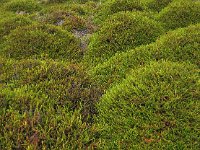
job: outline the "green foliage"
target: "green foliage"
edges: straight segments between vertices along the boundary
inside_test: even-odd
[[[196,66],[184,63],[179,63],[160,61],[162,62],[153,62],[149,65],[137,69],[130,73],[128,77],[119,84],[108,90],[105,95],[103,95],[98,105],[98,109],[99,113],[98,122],[105,130],[102,131],[101,135],[103,143],[101,145],[103,149],[198,149],[199,145],[198,127],[198,123],[200,120],[199,112],[200,103],[199,99],[200,95],[199,75],[199,71]]]
[[[19,61],[13,60],[14,61],[0,58],[0,64],[1,68],[0,73],[0,136],[1,134],[0,143],[0,148],[13,149],[26,149],[30,147],[35,147],[35,149],[53,149],[80,149],[90,147],[95,144],[95,140],[93,138],[97,131],[95,126],[90,124],[93,115],[96,113],[94,105],[99,98],[100,94],[100,90],[86,74],[82,67],[74,64],[69,64],[47,60],[46,61],[32,60],[23,60]]]
[[[169,6],[167,5],[174,1],[175,0],[153,0],[147,3],[147,7],[151,9],[152,10],[159,12],[160,11],[167,6]]]
[[[115,0],[111,2],[109,3],[112,3],[108,6],[109,8],[107,9],[110,9],[111,13],[116,13],[122,11],[131,11],[135,10],[142,11],[145,9],[143,5],[140,1],[141,0]]]
[[[78,40],[70,33],[66,31],[60,29],[60,28],[49,25],[41,25],[35,24],[29,26],[18,28],[15,30],[11,31],[11,33],[7,36],[6,37],[4,44],[5,46],[3,50],[3,54],[8,57],[13,58],[20,59],[24,58],[39,57],[42,55],[47,55],[47,57],[57,59],[59,58],[65,60],[73,60],[80,59],[82,55],[82,53],[79,47],[80,44]]]
[[[1,0],[0,3],[1,4],[2,4],[9,1],[10,0]],[[0,5],[0,7],[1,7],[1,6]]]
[[[198,1],[189,0],[189,1],[182,0],[178,0],[171,3],[158,14],[158,20],[164,23],[167,29],[173,29],[183,27],[185,27],[191,24],[199,23],[200,21],[200,2]]]
[[[21,16],[13,16],[11,17],[5,18],[0,20],[0,38],[2,38],[6,35],[7,35],[13,30],[19,27],[20,27],[32,24],[32,21],[29,19],[25,17]]]
[[[106,89],[112,85],[121,81],[125,76],[131,69],[136,68],[150,62],[151,60],[155,60],[152,55],[152,45],[149,45],[145,46],[141,46],[134,49],[130,50],[126,52],[117,53],[117,54],[106,61],[97,65],[89,70],[89,73],[92,79],[93,77],[98,83],[98,84],[102,86]]]
[[[195,24],[197,25],[192,25],[185,28],[176,29],[176,30],[168,32],[166,35],[161,36],[161,38],[156,41],[152,50],[152,56],[153,54],[156,60],[162,59],[166,59],[174,61],[190,61],[190,62],[195,64],[198,66],[200,66],[200,61],[199,63],[200,57],[200,53],[199,48],[200,50],[200,24]]]
[[[6,9],[7,10],[15,12],[19,12],[21,11],[23,12],[30,13],[41,10],[41,6],[39,4],[36,0],[13,0],[9,2],[5,5]]]
[[[200,146],[199,126],[200,118],[200,82],[199,78],[200,56],[200,15],[200,0],[62,0],[0,0],[0,150],[8,149],[25,150],[44,150],[48,149],[57,150],[73,150],[118,149],[143,150],[150,149],[154,150],[192,149],[197,150]]]
[[[40,0],[41,2],[50,3],[62,3],[67,1],[65,0]]]
[[[139,1],[141,0],[107,0],[109,1],[105,1],[100,7],[96,16],[96,21],[98,22],[105,21],[106,18],[111,15],[118,12],[123,11],[144,11],[146,9],[144,4]]]
[[[37,16],[39,22],[51,24],[55,25],[60,26],[64,29],[71,31],[74,29],[79,30],[88,28],[87,27],[86,22],[84,18],[82,17],[81,17],[74,12],[69,10],[57,9],[53,9],[55,10],[45,12],[38,17]]]
[[[200,61],[200,51],[199,53],[200,45],[200,40],[199,36],[200,32],[200,24],[196,24],[198,25],[193,25],[186,28],[176,29],[178,30],[171,31],[157,39],[156,42],[146,46],[137,47],[137,48],[123,53],[119,53],[112,57],[107,61],[103,63],[98,65],[90,70],[90,75],[98,81],[100,85],[104,85],[107,89],[111,84],[116,83],[123,79],[128,72],[132,69],[145,64],[152,60],[156,61],[162,59],[174,61],[189,61],[200,67],[199,59]]]
[[[92,38],[89,47],[89,49],[86,54],[86,61],[87,61],[93,65],[98,64],[96,63],[101,63],[112,56],[117,52],[127,51],[129,49],[134,48],[140,45],[147,44],[152,42],[155,41],[158,36],[163,33],[163,29],[161,25],[157,22],[151,19],[150,19],[142,14],[137,12],[122,12],[114,15],[104,23],[104,25],[99,30]]]

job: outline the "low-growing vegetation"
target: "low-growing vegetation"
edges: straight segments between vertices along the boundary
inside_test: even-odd
[[[199,12],[200,8],[200,4],[199,1],[191,0],[186,0],[188,1],[182,0],[173,0],[175,1],[171,3],[166,7],[162,10],[160,12],[158,15],[158,19],[165,24],[166,28],[169,29],[174,29],[182,27],[185,27],[191,24],[199,23],[200,21],[200,16]]]
[[[61,58],[59,59],[64,59],[72,61],[76,59],[80,59],[80,58],[82,54],[79,44],[80,46],[80,41],[77,39],[70,33],[57,27],[49,25],[37,24],[32,25],[18,28],[17,29],[12,31],[9,35],[5,37],[5,42],[3,43],[4,47],[1,52],[7,57],[18,59],[35,57],[35,58],[44,56],[47,57],[56,59]]]
[[[187,149],[198,150],[200,146],[200,132],[199,128],[200,118],[200,41],[200,0],[194,0],[59,0],[0,0],[0,150],[102,150],[118,149],[137,150],[183,150]]]
[[[19,16],[15,15],[15,16],[7,18],[0,20],[0,37],[2,38],[7,35],[13,30],[19,27],[26,26],[32,24],[32,21],[28,18],[23,16]]]
[[[41,6],[39,4],[36,0],[11,0],[11,1],[5,4],[6,11],[7,10],[12,11],[18,13],[22,12],[27,13],[31,13],[36,11],[41,10]]]
[[[199,145],[198,128],[198,123],[200,119],[198,115],[200,106],[199,97],[199,73],[198,68],[194,65],[161,61],[162,62],[153,62],[145,66],[132,71],[121,83],[108,90],[105,95],[103,95],[98,105],[99,114],[98,121],[99,123],[104,129],[101,134],[104,142],[103,146],[105,150],[109,148],[114,149],[148,149],[149,145],[153,149],[198,149]]]
[[[92,68],[90,71],[91,76],[98,81],[100,85],[104,85],[106,87],[110,85],[123,79],[130,70],[149,63],[151,61],[162,60],[162,59],[174,61],[178,61],[182,62],[187,61],[195,64],[200,67],[200,50],[199,52],[200,44],[200,24],[196,24],[198,25],[193,25],[185,28],[181,28],[173,31],[171,31],[157,39],[156,42],[149,44],[150,45],[141,46],[126,52],[118,53],[107,61]]]
[[[112,56],[116,53],[120,51],[126,51],[129,49],[134,48],[138,46],[148,44],[156,40],[164,31],[161,24],[152,19],[148,18],[147,16],[142,13],[138,12],[121,12],[115,14],[109,18],[99,30],[91,39],[91,40],[88,51],[86,53],[86,58],[85,56],[86,61],[91,63],[91,65],[95,65],[99,63],[101,63]]]

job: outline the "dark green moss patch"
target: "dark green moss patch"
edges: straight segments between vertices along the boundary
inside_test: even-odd
[[[174,1],[172,0],[153,0],[149,2],[147,2],[147,7],[151,9],[152,10],[159,12],[160,11],[167,6],[172,2]]]
[[[0,58],[0,64],[1,68],[0,73],[0,132],[1,136],[0,141],[0,148],[12,148],[27,149],[29,146],[38,149],[47,148],[64,148],[75,149],[79,148],[84,149],[88,146],[92,146],[95,142],[93,138],[97,132],[94,125],[89,125],[92,121],[92,117],[96,112],[94,104],[95,105],[101,94],[100,88],[96,87],[92,80],[89,79],[82,67],[74,64],[69,64],[47,60],[46,61],[30,60],[13,61]]]
[[[115,13],[117,13],[123,11],[142,11],[146,10],[145,5],[139,0],[109,0],[107,1],[106,1],[102,4],[98,10],[98,12],[96,16],[96,19],[95,19],[98,23],[104,21],[105,21],[106,18],[109,18],[107,17]]]
[[[13,0],[9,2],[5,5],[6,9],[7,10],[15,12],[23,12],[30,13],[41,10],[41,6],[39,4],[36,0]]]
[[[173,149],[182,148],[197,149],[199,138],[197,133],[198,131],[198,122],[200,121],[199,110],[200,103],[199,100],[200,94],[199,96],[200,90],[198,81],[199,79],[199,73],[198,68],[194,65],[169,62],[154,62],[149,65],[136,69],[123,81],[106,92],[98,105],[99,114],[98,121],[105,129],[102,133],[101,136],[104,142],[101,146],[105,149],[119,149],[117,148],[126,149],[146,149],[150,147],[153,149],[168,149],[175,148]]]
[[[198,1],[189,0],[187,1],[183,0],[179,0],[171,3],[159,13],[158,18],[161,22],[165,23],[166,28],[171,29],[179,28],[181,27],[185,27],[191,24],[195,24],[200,22],[200,2]]]
[[[125,77],[125,76],[132,68],[136,68],[145,64],[152,60],[156,61],[162,59],[174,61],[182,61],[180,62],[188,61],[197,65],[200,66],[199,59],[200,61],[200,51],[199,53],[200,45],[200,40],[199,36],[200,32],[200,25],[198,24],[196,25],[190,26],[186,28],[183,28],[168,32],[168,33],[160,37],[156,42],[146,46],[142,46],[132,50],[123,53],[119,53],[112,57],[107,61],[103,63],[98,65],[94,68],[92,68],[90,72],[92,77],[99,81],[99,84],[108,87],[113,83],[118,82]]]
[[[32,25],[24,27],[18,28],[14,30],[6,37],[4,45],[5,45],[3,52],[7,57],[18,59],[36,57],[36,58],[41,56],[42,55],[47,55],[47,57],[57,59],[59,58],[65,60],[73,60],[80,59],[82,55],[82,53],[79,47],[80,45],[79,41],[70,33],[59,28],[49,25],[42,25],[34,24],[36,25]]]
[[[3,36],[7,35],[13,30],[19,27],[20,27],[32,24],[32,21],[29,19],[25,17],[21,16],[13,16],[11,17],[5,18],[0,21],[0,38],[3,38]]]
[[[156,38],[164,32],[164,31],[161,25],[157,22],[151,19],[150,19],[141,13],[137,12],[122,12],[114,15],[104,23],[104,25],[99,30],[92,38],[89,47],[89,49],[86,54],[86,61],[87,61],[92,65],[94,65],[98,63],[101,63],[112,56],[117,52],[121,52],[141,45],[150,43],[156,40]]]

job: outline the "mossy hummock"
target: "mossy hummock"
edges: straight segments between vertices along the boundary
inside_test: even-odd
[[[80,41],[77,39],[70,33],[57,27],[50,25],[37,24],[33,24],[33,25],[22,27],[12,31],[8,36],[6,36],[4,44],[5,46],[3,50],[3,54],[8,57],[17,59],[28,58],[37,58],[45,55],[49,58],[57,59],[61,59],[71,61],[73,61],[81,59],[82,55],[82,51],[80,49]]]
[[[199,69],[194,65],[183,63],[179,63],[164,61],[152,62],[150,64],[132,71],[121,83],[109,89],[99,102],[98,107],[99,115],[97,121],[104,129],[101,134],[102,140],[102,147],[105,149],[147,149],[151,146],[151,149],[188,149],[198,149],[199,144],[198,143],[199,139],[198,134],[198,122],[200,121],[199,110],[200,104],[199,99],[200,95],[199,76]]]
[[[188,26],[192,24],[200,23],[200,1],[190,0],[177,0],[171,3],[161,11],[160,12],[158,15],[158,19],[159,21],[164,23],[166,28],[169,29],[174,29]]]
[[[107,61],[103,63],[98,65],[90,70],[90,75],[98,81],[100,85],[103,85],[107,87],[114,83],[118,83],[122,79],[123,79],[128,72],[132,69],[147,64],[152,60],[156,61],[161,59],[182,62],[187,61],[192,63],[200,67],[199,59],[200,61],[200,50],[199,52],[200,46],[200,24],[198,24],[183,28],[177,29],[173,31],[170,31],[163,35],[153,43],[149,44],[150,45],[141,46],[126,52],[119,53],[112,57]]]
[[[62,149],[77,149],[77,147],[83,149],[91,144],[97,143],[93,138],[97,132],[95,125],[89,125],[92,121],[92,116],[96,113],[95,104],[101,95],[100,89],[95,84],[87,75],[81,66],[64,62],[58,62],[51,60],[40,61],[38,60],[31,60],[27,59],[18,61],[4,58],[0,58],[0,64],[1,68],[0,73],[0,123],[0,134],[2,135],[0,139],[0,147],[8,149],[12,148],[25,149],[32,147],[35,149],[61,148]]]
[[[146,9],[145,5],[139,0],[108,0],[106,1],[102,4],[98,10],[98,11],[95,17],[95,21],[98,23],[100,23],[106,20],[106,18],[107,18],[115,13],[117,13],[123,11],[145,11]]]
[[[33,23],[29,18],[22,16],[16,16],[17,15],[10,17],[10,16],[7,18],[2,19],[0,22],[0,38],[2,38],[6,35],[7,35],[13,30],[19,27],[25,26],[29,25]]]
[[[38,11],[40,11],[42,8],[38,2],[39,1],[33,0],[13,0],[5,4],[5,7],[7,11],[11,11],[19,13],[21,12],[28,13],[32,13]]]
[[[160,12],[158,11],[160,11],[164,8],[168,6],[170,3],[174,1],[175,0],[150,0],[152,1],[147,0],[147,4],[146,4],[148,8],[154,11]]]
[[[152,19],[148,18],[147,16],[142,13],[136,12],[122,12],[115,14],[107,20],[97,33],[95,33],[90,42],[88,51],[86,53],[86,61],[88,61],[90,65],[95,65],[103,62],[107,59],[114,55],[115,53],[120,52],[126,51],[130,49],[134,48],[138,46],[148,44],[155,41],[164,31],[161,24]]]

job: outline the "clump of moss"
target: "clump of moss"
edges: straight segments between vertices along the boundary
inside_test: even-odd
[[[47,23],[55,25],[60,26],[64,29],[71,31],[74,29],[79,30],[86,29],[87,27],[85,19],[82,17],[81,17],[74,12],[69,10],[54,10],[49,12],[48,12],[45,14],[41,15],[41,17],[39,17],[39,21],[41,21],[43,23]]]
[[[183,27],[185,27],[191,24],[199,23],[200,21],[200,2],[198,1],[189,0],[189,1],[182,0],[178,0],[171,3],[158,14],[158,20],[164,23],[167,29],[173,29]]]
[[[7,35],[13,30],[19,27],[26,26],[32,24],[32,21],[29,19],[23,16],[10,16],[12,17],[8,16],[10,17],[2,19],[0,21],[0,37],[2,38],[6,35]]]
[[[199,59],[200,61],[200,54],[199,50],[200,46],[200,39],[198,35],[200,34],[200,24],[196,24],[198,25],[193,25],[185,28],[181,28],[173,31],[171,31],[157,39],[156,42],[145,46],[141,46],[127,52],[119,53],[112,57],[107,61],[103,63],[98,65],[90,70],[90,75],[98,81],[100,85],[104,85],[106,88],[114,83],[118,82],[125,77],[125,76],[131,69],[136,68],[143,65],[148,63],[152,60],[156,61],[162,59],[174,61],[182,61],[180,62],[188,61],[200,67]]]
[[[159,12],[160,11],[167,6],[169,5],[167,4],[171,4],[169,3],[173,2],[173,0],[153,0],[149,2],[147,2],[147,7],[151,9],[152,10]]]
[[[103,88],[107,89],[114,84],[116,84],[120,82],[131,69],[139,67],[149,63],[149,62],[153,60],[157,61],[156,60],[152,55],[152,45],[144,45],[146,46],[141,46],[126,52],[123,52],[115,54],[115,55],[106,61],[97,65],[89,70],[89,72],[90,76],[96,80],[99,85],[103,86]]]
[[[162,34],[164,30],[163,29],[160,23],[157,22],[152,19],[148,18],[147,16],[142,13],[134,12],[121,12],[116,14],[115,14],[106,21],[105,21],[104,25],[100,28],[98,32],[94,34],[89,45],[89,49],[86,53],[86,61],[87,61],[92,65],[94,65],[98,63],[101,63],[112,56],[117,52],[127,51],[128,50],[132,48],[150,43],[156,40],[156,38]]]
[[[21,11],[23,12],[30,13],[41,10],[41,7],[37,1],[33,0],[13,0],[9,2],[5,5],[6,9],[6,10],[16,12],[21,12]]]
[[[73,149],[91,147],[97,142],[93,139],[97,131],[95,126],[90,124],[92,121],[92,116],[96,113],[95,104],[101,93],[100,89],[95,84],[87,75],[81,66],[73,64],[52,61],[52,60],[41,61],[37,60],[19,60],[21,61],[0,59],[0,64],[1,68],[0,73],[0,118],[1,122],[0,127],[0,133],[2,136],[0,139],[0,147],[9,148],[27,149],[29,147],[35,147],[35,149],[47,149],[52,148]]]
[[[1,0],[0,3],[2,4],[8,2],[10,0]],[[0,5],[0,7],[1,7],[1,6]]]
[[[103,143],[102,146],[106,149],[149,149],[175,149],[180,148],[198,149],[199,144],[198,143],[199,138],[198,135],[198,122],[200,121],[199,110],[200,103],[199,100],[200,95],[199,80],[199,71],[195,65],[183,63],[179,63],[160,61],[162,62],[153,62],[149,65],[137,69],[130,73],[128,77],[119,84],[108,90],[106,94],[104,94],[98,105],[99,116],[98,121],[105,129],[101,134]]]
[[[3,50],[4,55],[8,57],[18,59],[35,57],[39,57],[42,55],[46,55],[50,58],[68,60],[73,61],[71,60],[76,60],[81,59],[82,55],[82,53],[79,46],[80,46],[80,41],[73,36],[72,34],[57,27],[49,25],[38,24],[34,24],[34,25],[27,26],[15,29],[7,36],[6,37],[4,44],[5,46]]]
[[[66,2],[66,0],[39,0],[43,3],[61,3]]]
[[[146,10],[145,5],[139,0],[133,0],[135,1],[131,0],[110,0],[106,1],[102,4],[98,10],[96,17],[95,16],[95,21],[98,23],[105,21],[107,17],[108,18],[111,15],[115,13],[117,13],[121,11],[142,11]]]
[[[133,0],[135,1],[129,0],[115,0],[109,3],[111,3],[109,6],[109,8],[112,13],[116,13],[122,11],[131,11],[135,10],[142,11],[145,9],[143,4],[142,4],[140,0]]]
[[[14,62],[14,60],[6,61],[8,60],[2,58],[1,67],[2,65],[1,79],[1,83],[9,85],[5,87],[12,88],[13,82],[15,88],[19,88],[23,87],[29,91],[29,90],[37,95],[37,96],[42,97],[46,94],[46,98],[51,100],[55,100],[55,103],[68,106],[73,110],[82,102],[88,108],[84,111],[90,112],[91,109],[90,104],[93,105],[98,99],[99,93],[94,90],[98,88],[92,83],[92,81],[85,72],[83,68],[79,65],[66,63],[62,62],[58,62],[50,60],[41,61],[37,60],[22,60]],[[37,94],[42,94],[38,95]]]
[[[200,36],[199,38],[200,30],[200,24],[195,24],[197,25],[193,25],[183,28],[177,29],[173,31],[169,31],[166,35],[161,36],[155,43],[152,50],[152,54],[155,58],[157,60],[164,59],[168,59],[174,61],[188,61],[197,65],[198,66],[200,66],[200,61],[199,63],[200,57],[200,50],[199,52],[200,44]]]

